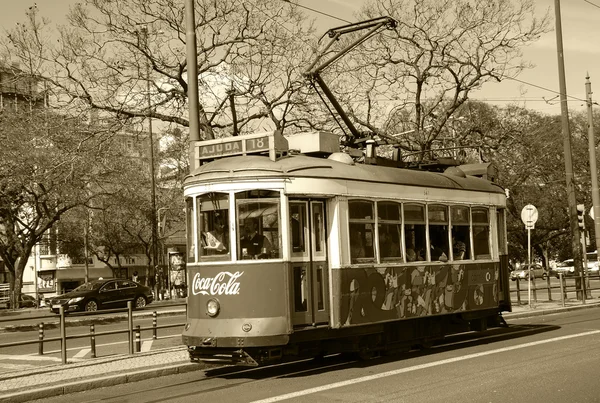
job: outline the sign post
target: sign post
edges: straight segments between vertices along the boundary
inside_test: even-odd
[[[528,253],[528,295],[529,307],[531,310],[531,235],[531,229],[534,229],[536,222],[538,218],[538,211],[536,207],[530,204],[529,204],[522,208],[521,214],[521,218],[528,232],[528,245],[527,249]]]

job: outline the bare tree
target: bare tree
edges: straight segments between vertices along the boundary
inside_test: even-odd
[[[27,21],[12,30],[5,48],[11,56],[32,67],[33,72],[52,84],[55,105],[84,109],[91,107],[122,117],[135,118],[149,117],[181,126],[188,126],[186,36],[183,0],[85,0],[72,8],[68,16],[68,24],[57,29],[59,39],[51,42],[52,26],[37,14],[35,6],[27,12]],[[197,0],[195,5],[200,104],[200,126],[202,137],[207,138],[232,134],[234,126],[237,132],[251,131],[260,128],[284,128],[294,103],[302,101],[297,95],[301,82],[301,67],[311,50],[309,39],[311,27],[293,3],[268,0]]]
[[[386,30],[366,41],[350,55],[331,67],[327,79],[353,120],[364,129],[392,141],[397,141],[402,149],[410,152],[421,151],[421,159],[426,151],[439,147],[439,137],[445,133],[444,128],[451,118],[468,99],[470,93],[489,81],[500,81],[517,75],[530,65],[521,60],[521,49],[549,30],[548,13],[536,19],[533,1],[490,0],[486,1],[454,0],[374,0],[363,7],[358,18],[363,20],[384,15],[393,17],[398,24],[395,30]]]

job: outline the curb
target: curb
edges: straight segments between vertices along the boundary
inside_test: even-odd
[[[32,390],[19,391],[5,394],[0,397],[0,403],[18,403],[57,396],[99,388],[124,384],[167,375],[171,375],[184,373],[201,370],[203,370],[207,367],[197,363],[184,362],[163,367],[147,369],[95,378],[76,381],[54,386],[50,386]]]
[[[600,307],[600,303],[588,303],[577,305],[564,307],[560,306],[547,309],[542,309],[536,310],[534,307],[532,310],[528,310],[520,312],[515,312],[503,313],[502,316],[507,319],[517,319],[529,317],[546,316],[570,311]]]

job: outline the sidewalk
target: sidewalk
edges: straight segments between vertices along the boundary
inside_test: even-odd
[[[62,364],[48,366],[37,369],[0,374],[0,403],[14,403],[23,402],[98,388],[138,381],[156,377],[205,369],[204,365],[196,363],[191,363],[185,346],[181,346],[158,351],[100,358],[62,365]]]
[[[185,345],[148,352],[92,359],[63,365],[59,364],[37,368],[0,374],[0,403],[10,402],[17,403],[109,386],[133,382],[156,377],[205,369],[206,365],[190,362]],[[534,316],[553,314],[566,311],[600,307],[600,298],[587,300],[585,304],[576,300],[567,300],[563,308],[561,301],[548,301],[532,302],[532,307],[524,300],[521,305],[513,305],[513,312],[503,314],[507,320]]]

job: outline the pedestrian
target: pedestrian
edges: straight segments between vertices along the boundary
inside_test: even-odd
[[[132,277],[132,281],[137,282],[138,282],[138,272],[136,271],[134,271]]]

